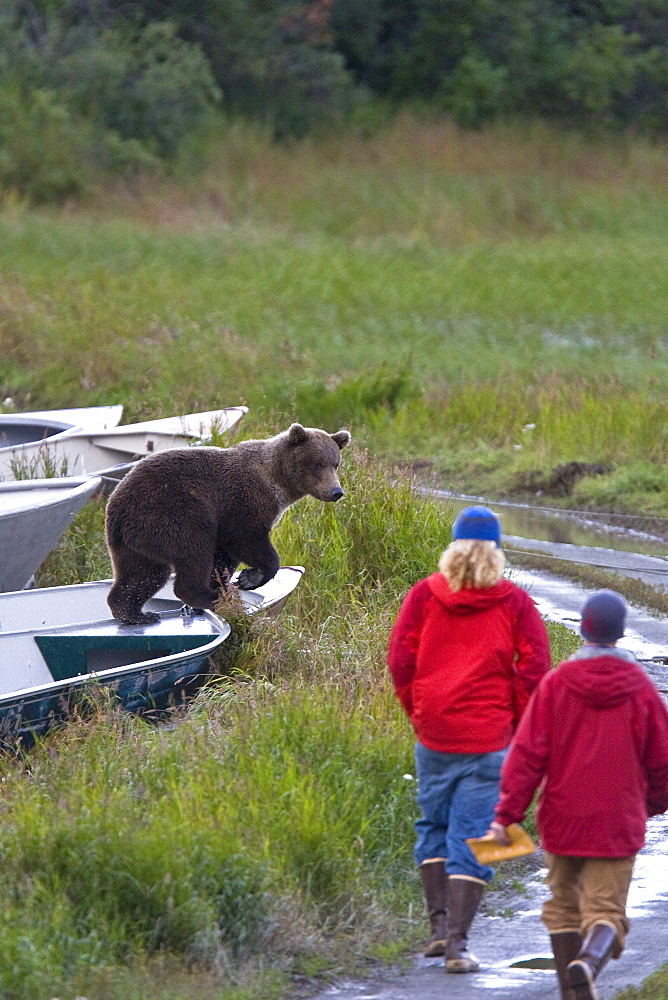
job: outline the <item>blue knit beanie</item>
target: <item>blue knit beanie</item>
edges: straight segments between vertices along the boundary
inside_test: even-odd
[[[499,519],[492,510],[484,506],[473,506],[464,509],[459,513],[453,525],[452,536],[454,540],[467,539],[494,541],[499,548],[501,544],[501,527]]]
[[[611,590],[604,589],[590,596],[585,602],[581,610],[581,626],[580,631],[583,638],[591,642],[602,644],[614,643],[624,635],[627,606],[621,595]]]

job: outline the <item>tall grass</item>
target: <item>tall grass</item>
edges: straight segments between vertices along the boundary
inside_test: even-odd
[[[415,578],[433,567],[448,535],[450,519],[443,507],[415,501],[409,481],[393,485],[377,466],[359,454],[348,459],[344,475],[347,497],[335,508],[307,501],[286,515],[276,537],[284,561],[302,561],[309,569],[280,620],[257,627],[253,645],[236,658],[237,681],[221,678],[202,692],[184,721],[170,728],[149,729],[144,722],[107,714],[68,725],[22,759],[1,761],[2,833],[0,992],[8,1000],[66,995],[85,986],[87,996],[121,996],[98,971],[149,956],[171,956],[200,970],[216,968],[229,985],[251,966],[259,976],[265,962],[277,969],[333,961],[330,934],[361,949],[383,939],[389,923],[399,928],[415,898],[411,864],[413,785],[401,776],[411,772],[411,739],[383,667],[387,631],[401,594]],[[102,528],[100,507],[91,505],[75,524],[45,571],[50,583],[68,582],[95,570]],[[91,561],[82,560],[81,538],[86,538]]]
[[[415,498],[411,479],[388,475],[364,453],[351,449],[341,470],[346,496],[337,506],[303,500],[286,514],[275,534],[283,564],[301,562],[308,571],[278,620],[254,623],[249,639],[173,725],[155,728],[111,710],[71,722],[23,757],[0,759],[0,899],[0,994],[7,1000],[47,1000],[55,994],[68,999],[83,991],[90,1000],[131,997],[142,982],[142,999],[173,996],[164,986],[164,968],[174,970],[174,997],[241,997],[245,988],[270,998],[286,984],[287,969],[309,975],[409,941],[423,924],[411,851],[415,813],[411,731],[391,688],[384,661],[388,632],[402,594],[419,577],[433,570],[450,534],[451,512],[446,506]],[[79,517],[45,570],[51,583],[70,582],[97,570],[103,509],[91,504]],[[572,641],[559,634],[557,655]],[[82,556],[84,537],[91,561]]]
[[[622,137],[571,133],[542,124],[498,125],[475,131],[461,130],[446,118],[422,117],[405,112],[373,129],[361,127],[317,141],[310,139],[288,145],[273,144],[267,133],[241,122],[231,123],[209,153],[209,167],[194,182],[182,177],[178,186],[139,185],[130,202],[125,191],[106,192],[97,209],[107,213],[130,212],[148,224],[190,231],[196,226],[210,227],[212,220],[232,228],[248,222],[294,234],[315,233],[350,241],[392,239],[406,246],[421,245],[452,247],[569,232],[595,231],[615,237],[629,232],[660,235],[665,227],[666,144]]]

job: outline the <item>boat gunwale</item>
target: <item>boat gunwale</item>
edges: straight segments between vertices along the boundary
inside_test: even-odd
[[[51,634],[55,635],[64,634],[74,635],[87,629],[93,629],[102,627],[106,625],[114,625],[119,628],[136,629],[143,627],[136,625],[125,625],[111,616],[106,618],[93,618],[70,624],[47,626],[4,630],[0,629],[0,641],[7,636],[18,636]],[[179,608],[172,608],[157,613],[161,621],[165,618],[170,617],[183,616]],[[204,609],[195,617],[211,616],[219,622],[226,620],[211,611]],[[41,589],[52,589],[50,588],[34,588],[30,590],[26,590],[26,594],[39,593]],[[23,593],[22,591],[5,593]],[[173,603],[180,603],[176,598]],[[136,633],[140,636],[145,633]],[[121,636],[125,633],[117,633]],[[82,586],[76,584],[72,586]]]
[[[33,489],[58,489],[74,491],[89,484],[93,480],[102,478],[98,472],[93,474],[70,477],[57,477],[11,480],[0,481],[0,493],[27,492]]]
[[[88,426],[91,418],[82,417],[83,413],[103,415],[108,414],[111,428],[116,427],[123,416],[124,404],[104,404],[99,406],[74,408],[66,408],[38,411],[0,413],[0,430],[3,425],[17,425],[29,428],[37,426],[58,428],[54,434],[24,442],[0,446],[0,454],[9,451],[13,451],[26,445],[49,444],[56,440],[60,441],[64,437],[80,433],[93,432],[94,427]],[[71,419],[64,417],[67,412],[73,414]]]
[[[7,453],[14,453],[28,446],[46,447],[70,437],[86,432],[77,424],[67,424],[60,421],[35,420],[30,421],[22,420],[19,426],[28,427],[56,427],[61,426],[54,433],[27,441],[0,445],[0,455]],[[0,432],[4,423],[10,425],[10,421],[1,419],[11,415],[5,414],[0,414]],[[12,424],[18,424],[15,418]]]
[[[86,683],[104,683],[135,670],[144,670],[153,665],[169,666],[172,662],[187,661],[195,656],[210,655],[230,634],[231,626],[224,617],[204,608],[194,617],[205,618],[214,628],[212,641],[192,650],[112,668],[106,671],[91,672],[62,680],[17,690],[0,696],[0,710],[14,700],[57,692],[69,686],[81,686]],[[4,637],[20,637],[40,635],[76,634],[88,628],[100,627],[106,624],[116,624],[120,628],[124,627],[114,618],[99,618],[68,625],[46,625],[40,628],[14,629],[0,632],[0,640]],[[295,584],[270,603],[268,599],[257,605],[250,605],[244,609],[247,614],[254,614],[266,610],[286,599],[295,589],[304,573],[304,566],[281,566],[279,570],[289,570],[297,574]],[[35,600],[42,590],[47,590],[51,593],[61,590],[69,591],[74,587],[99,587],[104,584],[112,584],[113,580],[101,580],[56,587],[12,592]],[[183,618],[181,609],[173,608],[158,613],[161,621],[171,618]],[[171,601],[171,598],[153,598],[157,600]],[[124,626],[128,628],[136,628],[139,626]],[[174,603],[179,603],[178,598],[174,598]]]
[[[90,431],[81,431],[77,429],[73,436],[87,436],[91,438],[110,436],[121,436],[136,433],[143,433],[176,437],[202,438],[200,434],[190,432],[181,428],[173,431],[163,430],[157,425],[170,420],[175,421],[212,414],[239,414],[236,420],[221,430],[224,432],[233,428],[248,411],[248,407],[243,405],[236,405],[228,407],[222,407],[216,410],[198,412],[159,418],[122,425],[118,425],[110,429]],[[215,423],[215,416],[211,422]]]
[[[187,663],[191,659],[208,657],[227,639],[231,631],[229,623],[210,612],[203,612],[217,627],[210,641],[190,650],[116,667],[101,671],[91,672],[60,680],[17,690],[0,696],[0,711],[8,703],[51,694],[55,695],[66,688],[107,683],[136,671],[141,672],[152,666],[163,669],[177,662]],[[56,631],[52,628],[40,630],[33,629],[2,633],[3,636],[23,636],[27,634],[52,634]],[[180,615],[180,611],[164,612],[164,615]],[[100,623],[97,622],[81,623],[88,626]]]
[[[92,618],[72,624],[55,625],[5,630],[0,627],[0,639],[6,635],[16,635],[53,633],[68,629],[98,626],[108,623],[115,623],[123,627],[114,617]],[[46,588],[37,588],[15,591],[8,591],[0,594],[0,607],[2,600],[13,594],[35,601],[46,590],[50,595],[60,591],[71,591],[73,587],[102,589],[105,584],[110,588],[113,583],[113,578],[106,578],[101,580],[87,581],[77,584],[69,584]],[[269,603],[269,599],[263,600],[261,604],[249,605],[244,609],[249,615],[272,607],[275,603],[288,597],[299,583],[305,571],[303,566],[281,566],[278,571],[289,570],[298,574],[293,586]],[[226,621],[223,615],[219,615],[204,608],[197,616],[210,615],[220,621]],[[161,617],[170,615],[181,614],[180,609],[171,609],[155,612]],[[182,605],[180,598],[161,598],[155,595],[149,600],[168,601]]]
[[[31,414],[14,414],[0,413],[0,433],[3,425],[16,426],[21,426],[29,429],[33,427],[55,428],[54,433],[46,435],[26,441],[9,444],[0,445],[0,454],[7,452],[14,452],[27,446],[49,446],[66,438],[95,433],[107,433],[107,429],[103,430],[95,430],[75,421],[67,422],[60,419],[52,419],[47,416],[39,416]],[[115,425],[108,429],[113,429]]]
[[[0,426],[7,424],[11,424],[30,427],[37,426],[46,426],[58,428],[57,433],[73,428],[78,428],[82,425],[76,422],[68,422],[61,419],[46,417],[48,416],[38,416],[31,413],[0,413]]]
[[[60,479],[0,481],[0,498],[6,498],[7,506],[0,508],[0,519],[9,519],[51,509],[55,509],[67,504],[77,502],[83,498],[84,503],[79,505],[79,509],[98,491],[103,489],[103,477],[91,474],[85,477],[75,477],[80,480],[76,485],[70,485],[72,481],[69,477]],[[29,496],[35,490],[53,491],[47,496]],[[79,512],[74,510],[72,517]],[[14,502],[13,494],[17,494]],[[18,487],[4,489],[4,487]],[[58,485],[51,486],[52,482]]]

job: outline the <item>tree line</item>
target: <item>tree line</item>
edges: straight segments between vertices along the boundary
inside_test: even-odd
[[[449,113],[460,126],[474,128],[493,118],[525,115],[636,128],[655,133],[668,129],[668,4],[663,0],[268,0],[4,0],[0,6],[0,184],[25,187],[46,154],[40,136],[50,139],[46,159],[60,151],[61,171],[51,170],[53,189],[76,185],[76,164],[84,153],[106,168],[144,167],[172,160],[186,141],[213,121],[219,111],[260,120],[278,137],[301,136],[378,107],[391,110],[404,104]]]

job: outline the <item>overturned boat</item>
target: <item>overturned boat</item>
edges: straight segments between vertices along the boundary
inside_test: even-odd
[[[57,544],[74,517],[83,506],[101,487],[101,477],[83,477],[77,478],[47,479],[0,483],[0,592],[20,590],[27,585],[43,561]]]
[[[243,405],[170,417],[119,426],[123,406],[114,406],[64,410],[35,411],[31,413],[0,414],[0,480],[47,478],[68,476],[101,475],[119,479],[140,457],[159,451],[186,446],[210,439],[212,435],[229,433],[249,409]]]

